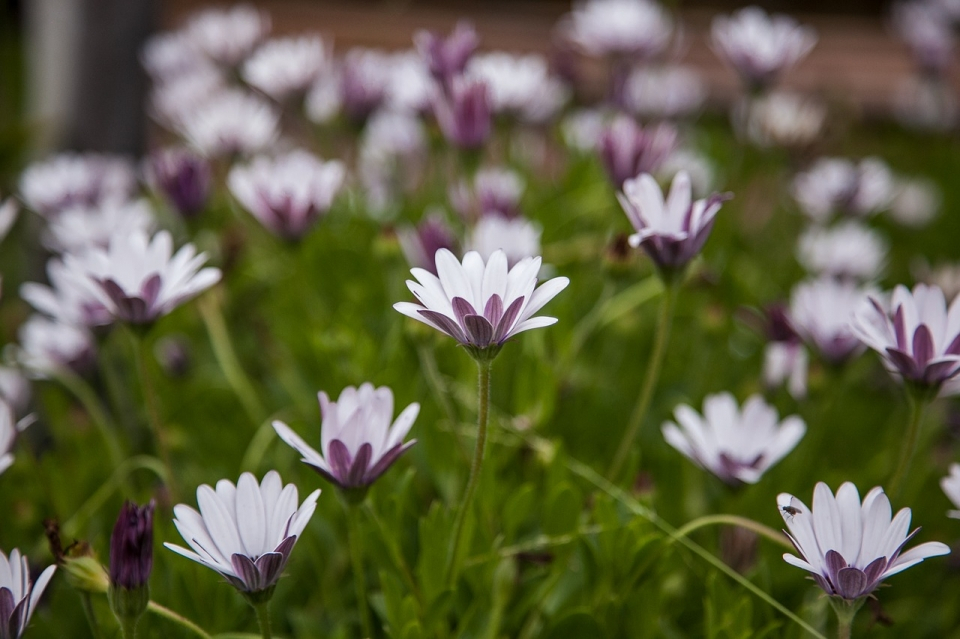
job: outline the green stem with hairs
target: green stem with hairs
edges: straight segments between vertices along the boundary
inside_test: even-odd
[[[610,468],[607,477],[612,481],[616,481],[621,472],[638,435],[651,402],[658,380],[669,337],[675,303],[683,277],[678,274],[665,283],[652,350],[647,365],[647,369],[642,387],[629,421]]]
[[[348,500],[344,499],[348,525],[348,542],[354,579],[354,584],[362,631],[364,638],[372,637],[372,624],[367,597],[367,591],[363,561],[362,541],[359,517],[359,504],[348,503]]]
[[[268,602],[263,602],[254,606],[256,613],[261,633],[263,639],[271,639],[272,635],[269,614],[269,606]]]
[[[837,616],[838,622],[838,639],[850,639],[852,634],[852,628],[854,619],[858,611],[866,599],[862,598],[851,601],[840,599],[836,597],[830,597],[829,601]]]
[[[889,485],[890,495],[894,500],[898,498],[908,475],[912,461],[917,448],[922,424],[926,411],[930,404],[930,400],[921,393],[913,392],[908,388],[908,399],[910,407],[910,418],[901,447],[899,460],[895,471],[891,478]]]
[[[179,625],[202,639],[212,639],[211,635],[205,631],[195,623],[175,612],[153,601],[149,601],[147,608],[148,611]]]
[[[448,588],[453,587],[457,572],[457,565],[466,517],[470,509],[479,480],[484,456],[487,431],[489,406],[490,384],[492,361],[488,360],[478,360],[478,426],[475,453],[465,494],[458,509],[454,527],[454,533],[449,554],[445,582]]]

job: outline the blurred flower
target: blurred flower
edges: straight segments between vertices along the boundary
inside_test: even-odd
[[[259,155],[247,166],[233,166],[228,177],[228,185],[233,196],[266,227],[274,233],[288,240],[298,239],[309,231],[322,214],[328,211],[344,180],[345,172],[342,162],[335,160],[323,161],[303,150],[295,150],[274,158]]]
[[[265,101],[249,93],[230,88],[215,94],[204,101],[192,112],[184,114],[184,118],[177,128],[195,148],[206,156],[225,156],[235,154],[246,154],[264,149],[278,137],[279,115],[273,107]]]
[[[892,105],[896,116],[905,126],[932,131],[948,131],[954,128],[960,119],[960,107],[952,84],[939,77],[922,76],[906,78],[897,83]]]
[[[496,215],[485,215],[480,218],[469,232],[465,245],[466,251],[476,251],[485,262],[497,251],[501,250],[506,255],[508,266],[513,266],[523,259],[537,256],[540,252],[540,243],[541,229],[538,225],[522,217],[506,218]]]
[[[909,47],[919,67],[925,74],[940,75],[945,73],[953,59],[954,37],[951,21],[942,9],[933,2],[914,1],[898,2],[892,6],[892,25],[899,36]]]
[[[0,243],[5,238],[16,221],[19,209],[16,201],[12,197],[0,202]]]
[[[178,30],[158,33],[148,38],[141,51],[140,59],[144,68],[155,82],[164,82],[193,72],[199,67],[212,64],[203,54],[188,33],[184,30]]]
[[[668,443],[699,466],[713,473],[724,482],[733,486],[757,483],[764,472],[779,461],[794,448],[805,433],[806,427],[802,419],[796,416],[787,417],[781,423],[776,409],[766,403],[760,395],[753,395],[744,403],[741,410],[732,394],[722,393],[705,397],[702,416],[688,405],[679,405],[674,412],[678,424],[666,421],[662,427],[663,436]]]
[[[183,503],[174,507],[175,526],[192,550],[168,543],[163,544],[169,549],[217,571],[242,593],[253,598],[269,598],[286,565],[295,544],[314,512],[320,490],[313,491],[298,508],[298,491],[294,484],[284,485],[277,471],[269,471],[259,485],[252,473],[242,473],[236,486],[226,479],[218,481],[215,489],[203,484],[196,490],[199,512]]]
[[[72,206],[61,211],[55,218],[51,219],[42,236],[42,243],[50,250],[63,253],[77,253],[94,247],[105,248],[113,235],[122,235],[140,231],[149,232],[154,228],[156,222],[149,202],[145,199],[131,200],[108,199],[92,206],[86,205]]]
[[[690,176],[694,196],[705,196],[712,192],[716,179],[716,170],[710,157],[698,150],[680,147],[673,150],[654,173],[659,182],[671,182],[679,172],[684,171]]]
[[[241,73],[244,80],[248,83],[276,100],[281,101],[294,94],[301,94],[309,88],[330,62],[330,55],[320,35],[280,38],[266,41],[244,62]]]
[[[421,177],[426,157],[426,136],[423,125],[418,117],[409,113],[380,110],[368,119],[361,137],[357,171],[365,191],[368,208],[376,212],[382,212],[397,202],[402,194],[416,187]]]
[[[880,487],[873,488],[862,501],[854,484],[847,482],[840,487],[835,496],[824,482],[815,485],[813,511],[794,496],[782,492],[777,498],[780,512],[789,530],[788,535],[801,557],[783,554],[785,562],[810,572],[816,582],[828,595],[853,600],[869,595],[878,588],[883,580],[930,557],[949,553],[949,548],[940,542],[927,542],[902,553],[903,547],[920,529],[908,533],[911,516],[910,508],[903,508],[892,519],[890,501]]]
[[[308,118],[314,123],[323,124],[330,122],[338,115],[342,108],[341,81],[340,67],[334,64],[324,70],[306,94],[305,105],[305,111]]]
[[[942,478],[940,484],[943,491],[958,510],[952,510],[948,512],[948,517],[960,519],[960,464],[954,463],[950,466],[948,476]]]
[[[146,505],[141,507],[131,501],[125,501],[117,518],[110,541],[110,579],[112,587],[130,590],[140,588],[148,583],[153,565],[153,515],[156,501],[152,500]]]
[[[0,625],[4,639],[19,639],[23,634],[47,585],[55,572],[57,566],[48,566],[32,585],[30,581],[30,574],[27,557],[21,555],[18,549],[13,549],[8,557],[0,550]]]
[[[249,4],[240,4],[229,8],[218,8],[206,9],[194,15],[184,29],[196,47],[217,63],[230,67],[238,65],[270,31],[270,16]]]
[[[757,98],[749,99],[742,103],[746,109],[745,116],[737,119],[746,123],[746,135],[753,142],[762,147],[775,146],[791,148],[804,147],[815,141],[821,135],[826,121],[827,109],[822,103],[798,94],[776,91]]]
[[[0,400],[10,405],[16,415],[22,415],[27,408],[30,398],[31,387],[29,382],[18,368],[0,365]]]
[[[960,295],[960,263],[943,263],[931,269],[929,266],[921,262],[917,267],[915,272],[916,279],[932,286],[938,287],[943,291],[946,298],[952,299]]]
[[[603,130],[598,142],[598,151],[609,178],[617,188],[623,188],[626,181],[643,173],[654,173],[676,148],[677,138],[677,130],[673,125],[666,123],[650,125],[643,127],[630,117],[622,115],[617,117]]]
[[[206,205],[212,189],[212,172],[209,163],[203,158],[184,148],[168,147],[151,154],[146,165],[146,175],[148,183],[164,197],[182,217],[193,217],[200,213]]]
[[[418,31],[414,36],[414,41],[417,51],[426,64],[433,78],[445,86],[449,84],[452,78],[461,74],[479,44],[479,38],[471,23],[461,20],[455,26],[449,35],[445,37],[440,34],[424,30]]]
[[[362,122],[384,103],[390,81],[391,68],[389,55],[379,50],[356,47],[349,50],[342,60],[340,77],[341,85],[341,103],[343,111],[355,121]]]
[[[461,263],[449,250],[441,249],[436,254],[437,277],[422,269],[410,269],[418,282],[407,280],[407,286],[421,304],[402,302],[393,305],[396,310],[455,338],[476,358],[493,357],[506,340],[524,331],[554,324],[558,319],[533,315],[570,283],[567,277],[552,278],[535,290],[542,258],[525,258],[508,270],[508,261],[503,251],[497,251],[485,262],[477,252],[468,252]]]
[[[775,304],[765,308],[765,336],[769,340],[765,347],[764,354],[763,381],[766,388],[776,388],[785,383],[791,396],[797,399],[804,397],[807,391],[808,356],[800,338],[788,316],[788,308],[781,304]]]
[[[673,28],[673,22],[667,11],[658,3],[653,0],[588,0],[574,5],[573,10],[562,27],[568,38],[587,54],[598,57],[612,55],[636,58],[650,58],[664,51],[669,43]]]
[[[797,259],[806,270],[817,275],[829,275],[841,278],[850,278],[868,281],[878,278],[884,268],[888,251],[888,243],[878,232],[854,220],[848,220],[830,228],[811,227],[802,234],[798,242]]]
[[[140,231],[124,235],[114,235],[107,249],[92,249],[82,255],[66,255],[64,261],[65,268],[86,276],[86,285],[109,312],[112,319],[137,324],[150,323],[171,311],[179,305],[218,282],[221,276],[220,270],[212,267],[200,268],[206,260],[206,254],[197,254],[194,244],[186,244],[173,255],[173,239],[168,231],[160,231],[151,238],[146,232]]]
[[[375,388],[371,383],[364,383],[358,388],[346,387],[334,404],[323,390],[318,395],[322,415],[321,434],[321,453],[310,446],[283,422],[274,421],[273,426],[280,437],[303,456],[302,461],[313,468],[322,476],[345,490],[366,489],[417,441],[403,442],[419,412],[419,404],[411,403],[393,422],[394,396],[389,386]]]
[[[389,60],[390,70],[384,103],[387,109],[407,113],[417,113],[429,111],[435,86],[425,62],[413,51],[402,51],[392,55]]]
[[[4,399],[0,399],[0,475],[13,464],[14,458],[12,451],[17,435],[28,426],[32,423],[32,420],[22,420],[18,423],[15,418],[14,410],[10,404]],[[2,579],[0,579],[0,586],[4,585]]]
[[[460,76],[454,79],[451,85],[449,94],[438,94],[434,96],[433,111],[441,131],[448,142],[462,149],[476,149],[484,144],[491,132],[491,113],[489,89],[485,82]]]
[[[890,216],[897,222],[903,225],[913,227],[921,227],[926,225],[938,214],[942,204],[942,197],[939,189],[933,181],[920,178],[907,178],[898,180],[898,185],[896,193],[890,206]]]
[[[871,289],[861,287],[851,281],[839,281],[828,276],[798,284],[792,291],[790,307],[790,321],[800,335],[818,350],[825,360],[833,364],[839,364],[862,351],[863,345],[853,331],[852,323],[855,312],[867,302]]]
[[[203,65],[182,74],[171,77],[155,84],[149,96],[147,110],[150,116],[162,126],[172,131],[182,131],[185,122],[194,118],[196,113],[212,97],[222,94],[227,89],[223,73],[216,67],[209,65]]]
[[[597,148],[602,135],[607,125],[607,117],[605,113],[596,109],[579,109],[566,116],[561,123],[561,131],[565,144],[574,150],[593,153]]]
[[[449,196],[453,207],[465,220],[476,220],[483,216],[494,215],[509,219],[521,215],[519,206],[525,187],[524,180],[516,171],[503,167],[487,167],[478,170],[474,176],[472,187],[466,182],[462,181],[450,189]]]
[[[416,227],[400,227],[397,232],[401,248],[408,263],[412,267],[424,269],[436,276],[436,266],[435,257],[437,250],[446,249],[456,253],[459,252],[455,236],[441,213],[434,212],[425,216]]]
[[[687,117],[698,111],[706,98],[707,90],[700,75],[691,67],[672,65],[655,67],[648,66],[635,69],[628,78],[625,88],[625,96],[626,106],[639,117],[657,119],[677,119]]]
[[[42,315],[34,314],[19,327],[18,334],[19,348],[16,356],[20,364],[33,374],[42,378],[61,369],[65,369],[80,373],[88,371],[96,361],[96,345],[93,336],[85,326],[68,324],[61,321],[50,319]]]
[[[816,44],[817,34],[812,28],[800,25],[791,17],[780,14],[769,15],[761,7],[751,6],[740,10],[730,16],[718,16],[714,18],[711,29],[711,43],[716,54],[738,72],[746,84],[752,87],[767,87],[776,81],[781,73],[803,59]]]
[[[853,325],[856,336],[883,357],[886,366],[914,385],[929,388],[937,388],[960,373],[960,297],[956,297],[948,309],[943,293],[939,288],[918,283],[912,291],[901,285],[896,287],[888,304],[871,296],[870,304],[863,307],[856,313]]]
[[[93,326],[109,324],[111,320],[111,314],[93,291],[89,281],[84,272],[67,266],[59,259],[52,259],[47,262],[47,274],[50,285],[28,282],[20,286],[20,297],[40,312],[66,325]]]
[[[488,85],[490,106],[495,113],[514,115],[527,122],[542,123],[552,118],[569,98],[569,93],[565,85],[557,78],[551,75],[545,58],[536,54],[522,55],[513,55],[503,52],[492,52],[473,56],[466,67],[466,76],[484,81]]]
[[[825,222],[833,213],[838,212],[861,216],[871,215],[889,206],[894,193],[894,176],[885,163],[877,158],[868,157],[858,163],[842,158],[820,158],[806,171],[795,176],[792,188],[793,195],[804,213],[814,222]]]
[[[30,165],[22,173],[19,186],[22,199],[28,207],[46,217],[50,217],[71,206],[95,206],[108,199],[127,199],[133,192],[136,185],[136,176],[133,166],[127,159],[115,156],[91,153],[84,154],[64,153]]]
[[[190,370],[192,357],[190,343],[186,335],[165,335],[156,340],[154,348],[154,356],[162,369],[169,377],[183,377]]]
[[[629,239],[630,246],[643,248],[661,271],[671,272],[684,268],[702,249],[712,229],[715,216],[729,195],[715,193],[704,199],[693,201],[690,178],[684,170],[675,175],[668,197],[665,201],[660,187],[652,176],[645,173],[624,183],[622,192],[617,194],[620,203],[636,232]]]

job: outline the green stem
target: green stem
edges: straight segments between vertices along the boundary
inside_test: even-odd
[[[117,437],[117,429],[96,394],[87,382],[80,376],[67,369],[63,368],[52,372],[54,378],[80,401],[85,410],[93,421],[105,443],[113,468],[118,467],[122,463],[124,456]]]
[[[381,537],[386,545],[396,568],[403,577],[407,586],[414,595],[420,605],[423,606],[423,596],[410,568],[408,565],[398,544],[395,533],[389,533],[376,511],[369,502],[365,502],[363,506],[368,516],[376,525]]]
[[[137,627],[139,619],[124,618],[120,620],[121,634],[124,639],[136,639],[137,633]]]
[[[256,613],[261,633],[263,639],[271,639],[271,627],[269,615],[269,605],[267,601],[254,606]]]
[[[489,408],[490,380],[492,361],[478,361],[478,427],[475,453],[465,494],[457,512],[445,580],[448,588],[453,587],[457,571],[457,566],[464,526],[479,480],[485,449]]]
[[[148,604],[147,610],[180,626],[203,639],[212,639],[211,635],[205,631],[195,623],[173,611],[151,600]]]
[[[362,541],[359,517],[359,507],[344,500],[346,510],[348,526],[348,541],[354,577],[354,584],[362,630],[364,638],[372,637],[372,624],[367,597],[367,591],[363,561]]]
[[[209,336],[215,357],[228,383],[250,419],[256,425],[262,424],[266,413],[252,384],[241,367],[232,343],[218,300],[212,295],[205,295],[197,303]]]
[[[82,607],[86,618],[90,627],[91,633],[94,639],[99,639],[102,637],[100,628],[92,602],[90,593],[82,590],[80,593]]]
[[[133,341],[133,350],[140,379],[148,416],[148,423],[155,442],[156,447],[166,472],[167,482],[173,501],[177,501],[179,493],[168,443],[162,424],[157,396],[147,364],[150,354],[146,337],[136,335],[131,329],[130,333]]]
[[[917,448],[923,418],[930,403],[927,399],[907,390],[910,407],[910,418],[901,448],[899,460],[895,471],[891,478],[889,486],[891,499],[896,500],[901,492]]]
[[[691,521],[677,530],[672,537],[671,542],[683,537],[688,537],[694,530],[713,525],[733,525],[751,531],[791,551],[796,550],[785,535],[774,529],[753,520],[735,515],[722,514],[706,516]]]
[[[647,369],[642,388],[621,441],[614,458],[607,476],[612,481],[616,481],[630,453],[650,405],[659,376],[669,337],[674,306],[682,280],[682,276],[676,276],[672,281],[666,282],[661,302],[652,352],[647,364]]]
[[[838,622],[838,639],[851,639],[853,622],[856,614],[865,601],[865,597],[853,601],[843,600],[832,596],[829,601],[837,616]]]

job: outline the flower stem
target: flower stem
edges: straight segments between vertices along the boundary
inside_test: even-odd
[[[254,606],[256,613],[261,633],[263,639],[271,639],[271,628],[269,614],[269,602],[263,602]]]
[[[203,639],[212,639],[211,635],[190,620],[171,610],[151,600],[147,605],[147,610],[157,615],[175,623],[199,637]]]
[[[678,529],[672,536],[673,540],[688,536],[695,530],[712,525],[727,525],[736,526],[751,531],[776,543],[791,551],[796,550],[785,535],[769,527],[750,519],[735,515],[720,514],[704,516],[691,521]]]
[[[897,499],[902,489],[910,469],[911,463],[916,451],[923,419],[930,402],[924,397],[908,391],[908,399],[910,406],[910,418],[901,447],[900,457],[895,471],[889,484],[891,498]]]
[[[125,618],[120,619],[121,634],[124,639],[136,639],[137,633],[137,627],[139,619]]]
[[[466,517],[471,507],[473,499],[479,480],[485,449],[489,406],[490,380],[492,361],[478,361],[478,428],[475,452],[467,487],[456,516],[445,582],[448,588],[452,588],[456,576],[458,559]]]
[[[100,639],[102,635],[100,627],[92,602],[90,593],[85,591],[81,591],[81,602],[84,613],[90,627],[91,632],[94,639]]]
[[[855,616],[865,600],[865,598],[850,601],[834,597],[830,597],[829,601],[837,616],[838,622],[838,639],[851,639],[852,627]]]
[[[458,451],[465,463],[468,459],[468,452],[457,426],[460,422],[454,404],[450,399],[448,391],[439,371],[434,351],[423,344],[418,344],[417,351],[421,366],[427,381],[436,395],[437,400],[451,426]]]
[[[53,377],[63,386],[80,402],[96,426],[106,446],[114,469],[124,461],[124,455],[117,437],[117,429],[94,391],[82,377],[65,368],[53,372]]]
[[[373,636],[370,612],[368,604],[363,559],[362,541],[359,516],[359,504],[351,504],[344,500],[348,524],[348,540],[354,577],[354,583],[363,637],[368,638]]]
[[[607,476],[612,481],[616,481],[633,446],[650,404],[659,376],[669,337],[674,307],[682,277],[676,276],[671,282],[666,282],[660,306],[653,346],[647,367],[642,389],[614,458]]]

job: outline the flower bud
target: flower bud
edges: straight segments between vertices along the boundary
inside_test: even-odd
[[[148,583],[153,564],[153,514],[156,501],[152,500],[145,506],[141,507],[128,501],[123,504],[111,537],[110,556],[110,582],[115,587],[129,590],[142,587]]]

